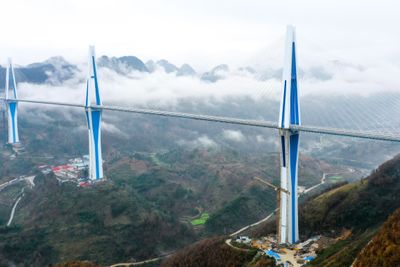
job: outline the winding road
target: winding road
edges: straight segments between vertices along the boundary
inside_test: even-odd
[[[27,181],[32,185],[30,186],[34,186],[34,180],[35,176],[21,176],[19,177],[9,181],[2,184],[0,184],[0,191],[1,191],[7,187],[19,182],[23,181]]]
[[[139,262],[125,263],[121,263],[110,265],[110,267],[123,267],[136,266],[157,261],[162,259],[167,256],[163,256],[165,257],[159,257],[143,261]]]
[[[259,221],[255,223],[248,225],[229,235],[231,237],[233,237],[244,231],[260,224],[270,219],[275,213],[280,208],[277,208],[267,216]]]
[[[258,225],[270,219],[275,213],[275,212],[279,210],[279,208],[277,208],[267,216],[259,221],[255,223],[248,225],[244,227],[229,235],[231,237],[233,237],[241,233],[246,230]],[[321,182],[307,189],[302,193],[305,194],[306,194],[318,187],[326,183],[326,175],[331,174],[335,174],[333,173],[323,173],[323,175],[321,179]]]
[[[16,208],[18,204],[22,198],[24,194],[24,187],[21,192],[21,194],[17,199],[13,206],[10,216],[9,220],[6,226],[10,226],[14,217]]]
[[[34,183],[35,176],[21,176],[19,177],[9,181],[2,184],[0,184],[0,191],[1,191],[9,186],[10,186],[22,181],[28,182],[31,188],[36,185]],[[14,203],[14,204],[11,211],[9,219],[6,225],[7,227],[10,226],[13,220],[15,213],[17,207],[20,201],[24,195],[24,189],[26,188],[22,188],[20,196],[17,199]]]
[[[20,181],[24,180],[24,178],[23,178],[20,177],[16,178],[7,182],[6,182],[2,184],[0,184],[0,191],[7,187],[12,185]]]
[[[318,187],[324,184],[326,179],[326,175],[329,173],[323,173],[323,177],[322,175],[321,181],[320,183],[308,188],[309,189],[304,190],[303,194],[306,194]]]

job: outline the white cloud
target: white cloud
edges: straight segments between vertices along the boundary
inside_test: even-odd
[[[160,70],[151,74],[147,73],[133,72],[126,76],[120,75],[109,69],[101,68],[99,72],[99,81],[103,104],[118,104],[130,106],[147,106],[153,108],[167,109],[178,105],[180,100],[210,99],[214,101],[232,101],[232,97],[245,96],[250,97],[256,101],[263,101],[268,98],[279,102],[282,89],[282,85],[280,81],[272,78],[265,81],[261,81],[246,73],[235,71],[230,72],[226,78],[214,83],[205,82],[196,77],[178,77],[172,73],[168,74]],[[321,67],[314,67],[314,70],[305,69],[305,75],[299,79],[299,88],[301,96],[353,94],[368,95],[373,93],[389,91],[395,92],[399,90],[400,85],[396,77],[400,71],[400,67],[389,64],[373,67],[359,66],[341,62],[329,62]],[[85,95],[85,72],[81,71],[71,79],[58,86],[51,86],[47,84],[42,85],[23,83],[19,84],[19,98],[67,102],[83,104]],[[317,79],[314,71],[319,68],[329,79]],[[52,109],[52,106],[42,106],[43,109]],[[23,104],[22,107],[34,107],[31,105]]]
[[[224,130],[223,133],[223,137],[228,140],[236,142],[243,142],[245,140],[245,136],[243,135],[241,131],[231,130]]]
[[[108,69],[99,68],[99,83],[104,105],[115,104],[123,106],[144,107],[153,109],[186,111],[185,106],[190,108],[190,112],[196,113],[196,109],[205,114],[246,118],[274,120],[278,117],[278,110],[282,87],[281,82],[275,79],[269,79],[265,81],[256,80],[254,76],[235,71],[230,72],[226,78],[215,83],[202,82],[198,77],[180,77],[160,71],[151,74],[147,73],[131,72],[128,77],[120,75]],[[388,102],[386,95],[376,93],[397,92],[399,88],[396,73],[400,71],[395,65],[389,65],[377,67],[360,66],[343,62],[331,62],[323,66],[323,70],[328,73],[329,79],[319,79],[306,71],[305,75],[299,79],[303,123],[318,124],[322,123],[327,127],[341,127],[356,118],[362,126],[370,121],[376,121],[377,125],[381,125],[381,117],[386,115],[385,122],[390,125],[387,114],[391,109],[383,110],[381,101]],[[85,95],[84,72],[80,72],[76,77],[58,86],[51,86],[47,84],[38,85],[25,83],[19,84],[19,94],[20,98],[83,104]],[[82,114],[82,124],[85,124],[83,109],[76,109],[54,106],[22,103],[19,107],[22,113],[32,110],[42,110],[52,112],[56,109],[58,113],[63,113],[66,119],[73,119],[70,115],[73,111]],[[336,110],[330,105],[332,99],[340,99],[344,96],[344,103],[351,101],[352,105],[347,109]],[[364,98],[359,96],[367,96],[369,101],[378,98],[375,104],[371,105],[367,120],[360,112],[365,106]],[[246,98],[252,98],[258,110],[253,110]],[[394,96],[393,102],[400,97],[400,93],[387,95]],[[45,120],[52,119],[46,115],[38,119]],[[106,122],[113,122],[112,118],[104,117]],[[313,103],[316,107],[302,105],[306,103]],[[227,107],[231,108],[234,115],[230,115]],[[263,109],[259,110],[262,105],[271,105]],[[206,111],[209,106],[210,113]],[[223,137],[229,138],[229,134]],[[325,112],[330,110],[329,115]],[[35,112],[31,116],[39,113]],[[361,115],[363,119],[359,121]],[[270,113],[261,113],[266,111]]]
[[[188,146],[194,148],[200,147],[209,148],[214,148],[218,147],[218,144],[211,138],[206,135],[203,135],[192,141],[182,140],[178,141],[178,144],[185,146]]]
[[[115,134],[124,138],[128,138],[129,136],[125,133],[123,132],[117,127],[113,124],[103,121],[102,124],[102,130],[103,130],[110,133]]]
[[[275,80],[261,81],[255,79],[251,76],[238,73],[234,73],[225,79],[214,83],[208,83],[201,80],[197,77],[178,77],[173,74],[168,74],[161,71],[150,74],[148,73],[132,72],[128,77],[120,75],[108,69],[103,68],[99,70],[99,82],[103,103],[106,104],[115,103],[127,105],[146,105],[156,107],[176,106],[179,100],[190,98],[193,99],[200,98],[204,99],[213,98],[214,100],[225,101],[226,97],[239,96],[249,96],[256,100],[261,100],[264,96],[278,100],[280,95],[279,88],[281,83]],[[85,95],[84,74],[80,73],[77,77],[70,80],[59,86],[52,86],[45,84],[40,85],[24,83],[19,84],[19,96],[23,99],[32,99],[76,103],[83,104]],[[53,108],[49,106],[45,108]]]
[[[212,139],[205,135],[202,136],[197,139],[197,141],[198,143],[205,147],[216,147],[217,145],[217,143]]]
[[[265,138],[261,135],[257,135],[256,137],[256,141],[259,143],[265,143],[266,142]]]

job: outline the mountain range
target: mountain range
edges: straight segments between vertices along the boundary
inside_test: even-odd
[[[209,71],[202,73],[197,72],[193,67],[188,64],[184,64],[179,67],[164,59],[155,61],[150,60],[145,63],[137,57],[133,56],[111,57],[104,55],[97,59],[99,68],[106,68],[124,76],[128,75],[133,72],[148,73],[153,73],[159,71],[178,76],[186,76],[193,77],[198,76],[201,80],[209,82],[216,82],[226,76],[230,68],[225,64],[220,65],[215,67]],[[73,78],[81,70],[79,66],[66,61],[63,57],[56,56],[48,59],[42,62],[38,62],[22,66],[15,66],[16,81],[20,82],[24,82],[36,84],[40,84],[47,83],[53,85],[58,85],[69,79]],[[3,85],[5,77],[6,68],[0,65],[0,84]],[[256,73],[247,71],[253,68],[248,67],[237,70],[244,73]]]
[[[110,69],[121,75],[127,76],[132,72],[149,73],[149,74],[160,71],[170,74],[174,74],[179,77],[183,76],[196,77],[205,82],[215,83],[226,78],[233,73],[237,75],[248,76],[258,80],[280,79],[282,74],[282,68],[265,68],[261,69],[250,66],[236,68],[232,68],[225,64],[221,64],[203,72],[195,70],[192,66],[186,63],[181,65],[180,67],[164,59],[154,61],[150,60],[145,63],[136,56],[131,56],[111,57],[105,55],[98,57],[98,67]],[[37,62],[23,66],[15,66],[16,81],[37,84],[46,83],[52,85],[59,85],[75,76],[79,73],[85,73],[83,67],[69,62],[60,56],[55,56],[41,62]],[[320,80],[329,80],[334,76],[332,71],[327,70],[333,68],[347,68],[359,71],[364,71],[362,67],[344,63],[339,61],[332,61],[325,64],[328,66],[313,66],[307,70],[299,69],[299,76],[307,75],[312,78]],[[5,76],[5,67],[0,65],[0,86],[3,87]]]

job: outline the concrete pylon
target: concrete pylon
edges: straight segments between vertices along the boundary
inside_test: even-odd
[[[281,192],[280,216],[280,220],[278,232],[278,238],[280,243],[287,243],[292,244],[297,242],[299,238],[298,227],[298,193],[297,195],[298,179],[299,133],[290,129],[290,125],[301,125],[299,100],[298,95],[297,69],[296,50],[296,39],[295,28],[292,26],[288,26],[287,31],[285,57],[283,72],[283,90],[280,108],[279,125],[279,131],[281,147],[281,187],[290,193]]]
[[[7,113],[8,129],[8,134],[7,143],[11,144],[15,144],[19,143],[18,122],[18,100],[17,87],[16,83],[14,70],[11,58],[9,58],[8,61],[6,71],[5,97],[5,101]],[[11,95],[10,92],[10,84],[11,86]]]
[[[99,180],[103,178],[103,167],[101,139],[101,121],[102,113],[101,109],[96,108],[96,106],[101,106],[102,104],[99,88],[97,74],[95,51],[93,45],[89,49],[89,54],[88,73],[86,87],[86,96],[85,109],[88,129],[89,139],[89,179],[94,180]]]

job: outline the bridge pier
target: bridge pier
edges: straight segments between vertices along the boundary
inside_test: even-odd
[[[5,97],[5,103],[7,114],[8,132],[7,143],[11,144],[15,144],[19,143],[18,122],[18,117],[17,113],[18,109],[18,99],[17,88],[14,71],[11,58],[9,58],[8,61],[6,71]],[[10,88],[10,81],[12,89],[11,96],[9,92]],[[11,82],[10,80],[11,77]]]
[[[299,133],[298,131],[290,129],[290,125],[301,125],[297,81],[296,43],[295,28],[288,25],[287,32],[285,54],[285,59],[283,71],[283,90],[280,109],[279,124],[279,132],[281,148],[281,187],[289,192],[280,191],[281,197],[279,215],[279,226],[277,230],[278,238],[278,242],[292,244],[297,242],[299,238],[298,227],[298,196],[297,192],[298,184],[298,177]]]
[[[96,62],[94,46],[89,48],[89,67],[87,80],[86,87],[86,95],[85,110],[87,122],[89,139],[89,179],[94,180],[98,180],[103,178],[103,166],[101,140],[101,126],[102,110],[91,106],[101,106],[102,104],[99,88],[97,74]]]

